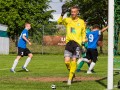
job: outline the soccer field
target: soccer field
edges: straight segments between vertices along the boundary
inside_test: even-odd
[[[81,72],[76,72],[76,77],[74,82],[71,86],[67,86],[66,83],[68,76],[68,72],[65,66],[64,61],[63,55],[34,55],[34,56],[28,67],[28,68],[30,71],[28,72],[22,71],[21,66],[24,64],[26,57],[22,58],[19,63],[16,69],[17,72],[15,74],[10,72],[9,70],[11,67],[16,56],[17,55],[0,55],[0,90],[52,90],[51,87],[52,83],[56,85],[56,90],[102,90],[106,89],[107,85],[107,56],[99,56],[99,59],[95,67],[95,71],[96,73],[89,75],[86,74],[87,66],[87,64],[84,65]],[[116,85],[120,75],[116,74],[115,75],[114,83],[115,83]],[[117,90],[116,88],[115,90]]]

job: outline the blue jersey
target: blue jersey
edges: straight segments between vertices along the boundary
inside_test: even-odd
[[[18,47],[22,48],[26,48],[26,43],[27,43],[23,38],[22,39],[23,35],[27,38],[28,38],[28,30],[26,29],[24,29],[21,34],[19,38],[18,45]]]
[[[96,31],[92,31],[87,34],[88,42],[88,48],[95,49],[97,49],[97,44],[99,37],[101,33],[101,31],[97,30]]]

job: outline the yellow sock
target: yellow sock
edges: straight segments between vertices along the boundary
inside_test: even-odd
[[[72,60],[71,65],[69,76],[69,80],[72,80],[72,78],[76,70],[77,64],[74,60],[73,62]]]
[[[71,67],[70,62],[65,62],[67,68],[69,71]]]

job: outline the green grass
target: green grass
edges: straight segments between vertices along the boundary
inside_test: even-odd
[[[55,82],[44,82],[27,80],[23,80],[23,78],[32,78],[49,77],[66,77],[68,76],[68,72],[64,64],[64,60],[63,55],[34,55],[34,56],[28,67],[28,68],[30,71],[31,72],[27,72],[21,71],[21,66],[24,64],[26,57],[24,57],[20,60],[18,65],[16,69],[17,72],[15,74],[10,72],[9,69],[11,67],[16,56],[17,55],[0,55],[0,90],[52,90],[51,87],[52,84],[55,84],[57,89],[55,90],[105,90],[107,87],[107,56],[99,56],[99,60],[96,65],[95,68],[95,70],[97,73],[91,75],[87,75],[86,72],[87,68],[87,64],[86,63],[82,69],[83,71],[79,73],[76,73],[76,76],[79,77],[85,77],[87,78],[94,77],[98,78],[97,77],[101,78],[101,80],[95,81],[82,81],[73,83],[71,86],[67,86],[66,83],[57,81]],[[117,73],[114,79],[114,84],[117,84],[120,75],[117,75]],[[117,90],[116,88],[115,90]]]

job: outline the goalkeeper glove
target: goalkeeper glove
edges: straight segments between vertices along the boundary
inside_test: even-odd
[[[61,16],[65,16],[63,15],[68,11],[68,7],[64,4],[62,7],[62,11]]]
[[[86,48],[83,46],[82,47],[82,54],[83,54],[87,52]]]
[[[86,43],[82,42],[82,46],[85,46],[85,44]]]

